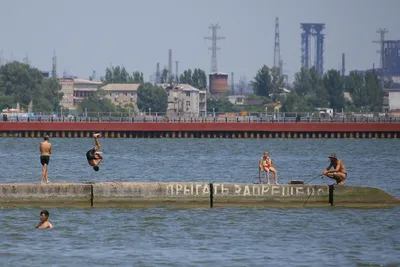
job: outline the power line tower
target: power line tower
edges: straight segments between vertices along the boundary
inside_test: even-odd
[[[381,29],[382,28],[378,29],[376,33],[379,33],[380,35],[380,41],[373,41],[373,43],[379,43],[380,45],[380,50],[376,50],[378,51],[376,52],[380,54],[380,67],[383,72],[384,64],[384,48],[385,34],[389,32],[385,29],[387,28]]]
[[[25,57],[23,59],[24,64],[30,65],[30,61],[28,56],[28,52]]]
[[[52,78],[57,78],[57,61],[55,49],[53,53],[52,64]]]
[[[225,39],[225,37],[223,37],[217,36],[217,30],[221,28],[220,27],[218,23],[216,24],[211,24],[208,28],[212,30],[212,36],[210,37],[204,37],[204,39],[210,40],[212,41],[212,45],[209,49],[212,51],[211,64],[211,72],[216,72],[218,71],[217,64],[217,50],[221,50],[220,49],[217,45],[217,41],[220,40]]]
[[[274,51],[274,61],[273,66],[276,68],[281,68],[280,50],[280,46],[279,29],[279,19],[280,18],[276,17],[275,24],[275,34]]]

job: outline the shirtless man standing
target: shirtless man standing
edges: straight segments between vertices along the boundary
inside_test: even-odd
[[[40,217],[40,223],[34,228],[53,228],[52,224],[48,220],[49,216],[49,212],[47,210],[43,210],[42,212],[41,210]]]
[[[268,150],[264,150],[264,156],[260,158],[259,163],[259,174],[263,171],[267,172],[266,173],[266,176],[267,184],[270,184],[269,175],[270,171],[274,174],[274,178],[275,184],[278,184],[278,177],[277,179],[278,174],[277,170],[274,167],[273,161],[269,156],[269,152]]]
[[[347,177],[347,174],[346,169],[343,163],[340,159],[337,159],[336,155],[337,154],[333,153],[329,155],[330,163],[326,170],[324,170],[322,174],[332,179],[336,180],[336,184],[343,185]],[[329,169],[333,168],[333,170]]]
[[[41,183],[43,183],[43,180],[46,179],[46,183],[48,183],[48,174],[47,169],[48,171],[48,165],[50,160],[50,156],[52,153],[52,145],[49,141],[49,137],[47,134],[44,138],[44,141],[40,142],[40,161],[43,167],[42,174]]]
[[[99,169],[99,165],[103,158],[101,154],[103,153],[97,150],[101,149],[100,148],[100,144],[98,140],[98,137],[101,135],[97,133],[98,134],[94,134],[95,144],[96,146],[88,151],[87,151],[86,155],[88,162],[89,165],[92,166],[95,171],[98,171]]]

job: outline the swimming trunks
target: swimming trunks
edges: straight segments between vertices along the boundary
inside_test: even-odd
[[[95,156],[95,152],[96,152],[95,148],[90,149],[88,152],[87,150],[86,156],[88,161],[90,161],[96,159]]]
[[[50,160],[50,156],[46,155],[42,155],[40,158],[40,161],[42,165],[46,164],[48,165]]]

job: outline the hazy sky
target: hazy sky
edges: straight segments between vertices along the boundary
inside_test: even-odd
[[[106,67],[112,65],[124,65],[130,73],[135,70],[143,71],[146,79],[155,72],[157,61],[162,67],[168,65],[168,50],[172,49],[173,61],[178,60],[180,72],[188,68],[200,68],[209,73],[211,66],[211,53],[208,49],[212,41],[204,40],[203,36],[212,36],[208,26],[212,23],[220,23],[219,35],[227,38],[219,41],[218,68],[220,72],[235,73],[235,82],[244,74],[249,82],[263,64],[272,66],[273,62],[275,17],[280,17],[280,31],[281,56],[284,63],[284,72],[292,80],[294,73],[299,70],[301,62],[300,23],[326,23],[325,60],[324,69],[339,68],[342,53],[346,53],[346,70],[371,68],[373,63],[379,67],[378,45],[371,42],[380,38],[376,31],[380,28],[387,28],[389,32],[386,39],[400,39],[400,21],[398,15],[400,8],[400,0],[247,0],[146,0],[140,1],[130,0],[71,0],[67,1],[55,0],[0,0],[0,49],[5,59],[21,60],[28,53],[31,64],[43,70],[51,70],[52,54],[55,49],[57,57],[57,73],[61,76],[66,69],[69,74],[81,77],[90,77],[93,68],[97,73],[97,77],[102,76]]]

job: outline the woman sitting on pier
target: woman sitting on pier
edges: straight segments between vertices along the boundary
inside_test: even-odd
[[[260,158],[259,163],[259,176],[261,172],[264,171],[266,172],[266,178],[267,184],[270,184],[269,175],[270,171],[271,172],[274,174],[273,178],[275,182],[275,184],[278,184],[278,177],[277,179],[278,174],[277,170],[274,167],[273,161],[269,156],[269,152],[268,150],[264,150],[264,156]]]

